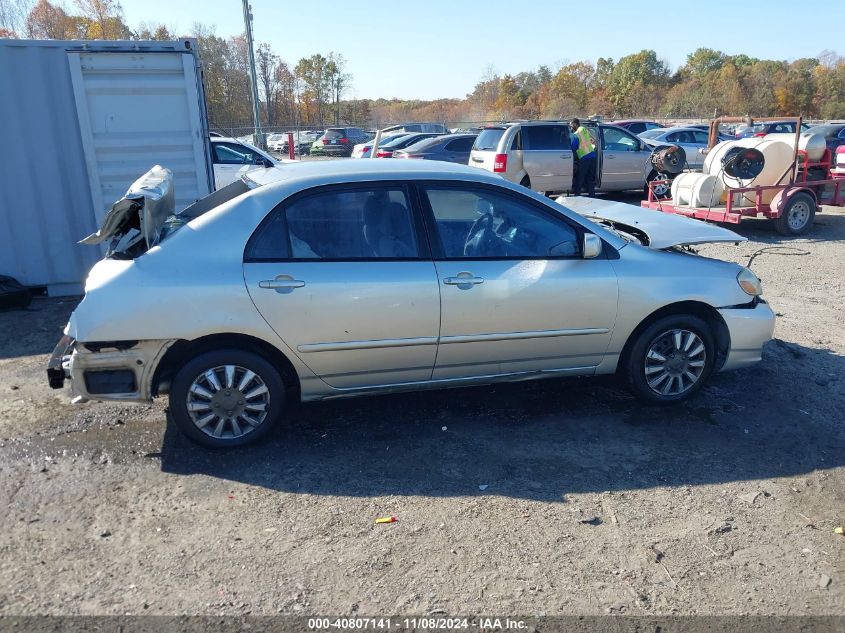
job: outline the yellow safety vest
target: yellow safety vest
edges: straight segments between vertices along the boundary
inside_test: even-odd
[[[576,150],[576,154],[579,159],[590,153],[595,151],[595,145],[589,132],[582,126],[580,126],[575,133],[579,140],[578,149]]]

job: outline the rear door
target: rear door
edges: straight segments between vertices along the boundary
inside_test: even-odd
[[[645,167],[651,153],[643,148],[643,144],[635,136],[620,128],[609,126],[600,126],[602,154],[600,188],[605,191],[617,191],[642,188],[645,182]]]
[[[414,215],[407,187],[402,183],[340,185],[309,190],[283,203],[269,214],[247,245],[244,264],[244,281],[257,309],[286,345],[318,376],[333,388],[346,389],[429,380],[434,363],[439,332],[440,304],[438,282],[418,213]]]
[[[571,188],[573,172],[573,156],[570,143],[568,125],[562,124],[522,125],[523,166],[531,181],[531,189],[538,191],[566,191]]]

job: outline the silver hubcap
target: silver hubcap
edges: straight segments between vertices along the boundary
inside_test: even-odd
[[[692,331],[677,329],[660,334],[652,343],[647,352],[644,363],[645,378],[650,388],[659,395],[678,395],[687,391],[697,383],[703,373],[706,362],[706,348],[701,338]]]
[[[666,183],[662,184],[652,185],[653,192],[655,196],[662,197],[666,195],[669,191],[669,186]]]
[[[802,229],[808,221],[810,212],[807,202],[799,201],[792,206],[789,212],[787,220],[791,229],[796,230]]]
[[[251,432],[265,420],[270,402],[269,390],[261,377],[248,369],[233,365],[226,365],[209,369],[195,378],[189,389],[187,404],[188,413],[196,426],[208,436],[223,439],[236,439]]]

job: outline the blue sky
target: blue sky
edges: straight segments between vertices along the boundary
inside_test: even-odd
[[[800,14],[800,5],[784,0],[718,0],[651,3],[619,0],[595,0],[586,4],[558,0],[482,1],[469,0],[383,1],[367,0],[349,1],[252,0],[256,43],[267,42],[289,63],[318,52],[334,51],[343,54],[354,79],[349,97],[367,98],[382,97],[414,98],[465,97],[491,65],[498,73],[515,73],[545,64],[553,69],[571,62],[608,57],[617,58],[650,47],[674,69],[683,64],[687,53],[701,46],[762,58],[785,59],[813,56],[828,48],[845,55],[845,0],[819,3],[811,15]],[[243,32],[241,0],[121,0],[128,24],[134,28],[141,22],[165,23],[179,32],[187,32],[195,21],[216,26],[217,35],[228,36]]]

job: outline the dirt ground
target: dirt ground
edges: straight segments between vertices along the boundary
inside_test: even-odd
[[[845,538],[833,531],[845,522],[845,214],[828,210],[804,239],[783,239],[765,222],[744,222],[738,230],[750,239],[746,244],[701,247],[702,254],[745,263],[762,248],[789,247],[759,254],[752,262],[779,317],[776,332],[759,367],[719,375],[690,403],[670,408],[644,408],[611,379],[569,379],[300,405],[286,426],[261,445],[231,453],[204,451],[165,427],[163,402],[147,406],[93,403],[70,406],[65,392],[48,389],[44,365],[76,301],[38,298],[28,310],[0,312],[0,614],[515,614],[845,614]],[[396,515],[398,523],[374,526],[375,517]]]

